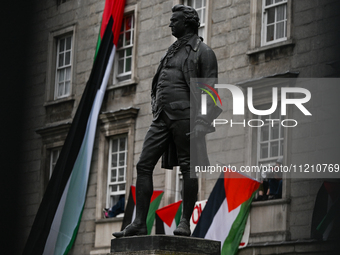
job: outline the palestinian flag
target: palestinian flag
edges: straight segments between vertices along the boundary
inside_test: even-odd
[[[134,220],[136,215],[136,187],[132,185],[131,184],[130,193],[126,208],[122,225],[121,230],[122,230]],[[151,199],[148,213],[146,223],[147,225],[148,235],[150,235],[155,218],[155,213],[158,208],[163,195],[164,191],[160,190],[154,190]]]
[[[173,235],[173,231],[175,230],[179,223],[181,217],[182,209],[182,200],[179,201],[175,203],[173,203],[162,208],[157,210],[156,213],[156,234],[158,234]]]
[[[90,77],[88,81],[60,155],[39,208],[23,253],[24,255],[55,254],[67,254],[75,240],[84,207],[96,128],[99,111],[101,107],[115,52],[115,48],[114,43],[117,43],[124,11],[125,0],[106,0],[99,40],[95,59]]]
[[[243,234],[250,208],[251,202],[260,184],[258,181],[254,180],[235,172],[230,171],[223,173],[223,178],[218,179],[205,207],[202,213],[198,223],[192,235],[192,236],[221,241],[221,254],[225,254],[232,255],[237,253]]]
[[[313,212],[311,228],[311,237],[315,239],[324,240],[340,240],[340,221],[339,217],[340,211],[340,183],[336,180],[331,180],[329,181],[324,181],[316,196],[315,204]]]

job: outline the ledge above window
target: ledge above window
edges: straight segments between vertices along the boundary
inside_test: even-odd
[[[111,90],[127,86],[136,85],[137,85],[139,81],[137,78],[133,78],[131,79],[122,81],[118,83],[114,84],[108,85],[107,90]]]
[[[255,48],[247,51],[246,54],[249,56],[260,53],[271,50],[282,47],[289,46],[294,46],[295,44],[294,40],[292,39],[290,39],[285,41],[276,43],[275,44],[271,44],[266,46]]]

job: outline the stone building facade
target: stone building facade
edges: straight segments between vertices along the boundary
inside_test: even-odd
[[[339,77],[339,17],[340,2],[336,0],[209,0],[202,1],[175,0],[126,0],[123,36],[125,40],[120,44],[102,107],[97,130],[85,207],[77,237],[69,254],[108,254],[110,245],[111,233],[120,229],[122,217],[104,219],[102,209],[113,205],[120,194],[128,195],[130,185],[135,183],[136,177],[135,167],[141,152],[143,140],[152,118],[150,103],[151,81],[161,58],[174,39],[171,35],[169,27],[172,6],[181,3],[193,5],[201,14],[202,26],[199,33],[216,54],[219,67],[219,76],[222,81],[238,85],[246,93],[248,87],[254,87],[254,105],[261,108],[271,102],[271,86],[266,77],[280,78],[277,87],[285,87],[283,80],[293,78],[324,78]],[[23,249],[56,159],[66,136],[91,71],[105,0],[63,1],[55,0],[35,1],[29,4],[30,18],[25,26],[29,28],[26,43],[27,51],[25,65],[26,73],[23,90],[22,125],[18,183],[21,188],[17,192],[21,216],[18,220],[19,236],[17,245],[19,252]],[[278,139],[267,138],[267,148],[260,137],[258,128],[245,127],[235,128],[228,126],[218,127],[216,132],[206,137],[211,161],[238,166],[274,162],[282,156],[285,165],[296,164],[340,163],[335,161],[339,148],[337,128],[338,88],[332,85],[326,86],[306,86],[313,96],[322,98],[318,103],[305,106],[316,116],[312,121],[301,114],[298,108],[289,108],[288,118],[300,120],[296,128],[280,128]],[[335,244],[331,241],[315,241],[312,236],[312,220],[316,197],[324,179],[300,178],[288,178],[284,177],[282,199],[254,202],[251,211],[250,245],[239,254],[329,254]],[[181,179],[177,169],[170,171],[162,169],[159,163],[154,172],[154,188],[165,190],[160,207],[179,200]],[[206,177],[200,178],[199,200],[207,199],[217,179]],[[231,94],[224,90],[220,90],[220,95],[228,99],[220,118],[233,119]],[[255,119],[251,112],[246,111],[244,119]],[[116,165],[117,157],[121,161],[121,165]]]

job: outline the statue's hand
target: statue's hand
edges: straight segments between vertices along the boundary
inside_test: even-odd
[[[198,137],[206,135],[209,131],[209,126],[203,124],[197,123],[196,124],[193,129],[192,134],[193,132],[194,137]]]

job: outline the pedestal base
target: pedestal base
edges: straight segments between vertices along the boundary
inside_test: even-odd
[[[220,248],[221,244],[219,241],[215,241],[198,238],[188,237],[173,236],[163,235],[155,235],[151,236],[140,236],[128,237],[116,239],[111,239],[111,254],[118,255],[135,255],[139,254],[142,255],[146,254],[157,255],[204,255],[208,254],[213,255],[220,255]]]

